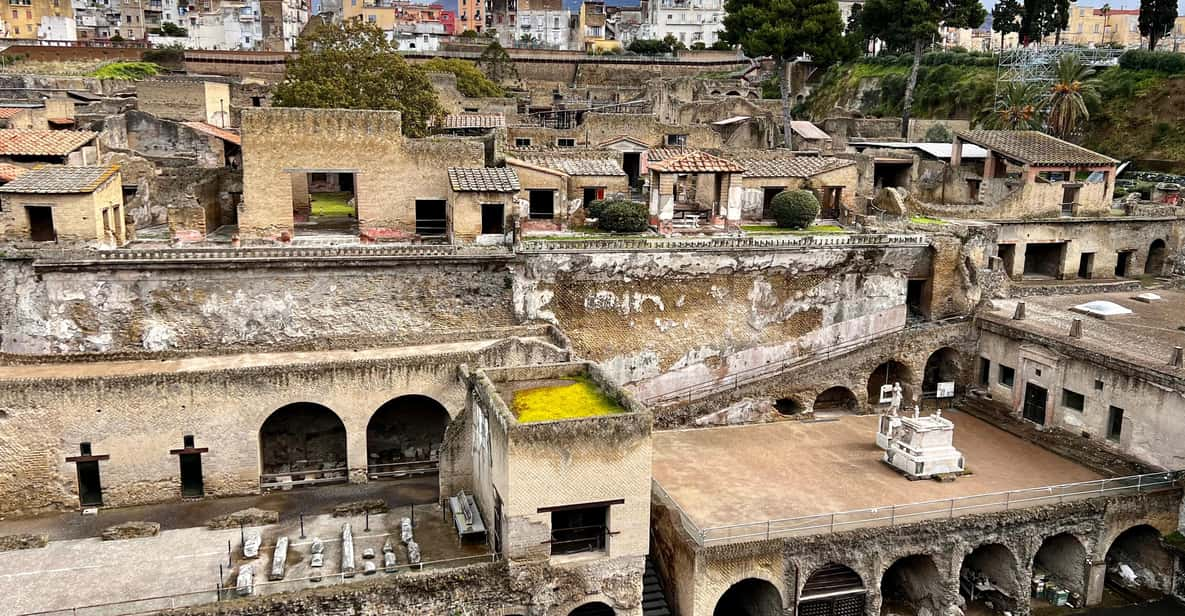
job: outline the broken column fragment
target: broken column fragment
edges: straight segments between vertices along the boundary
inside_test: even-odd
[[[353,577],[356,571],[355,567],[354,548],[352,536],[352,530],[349,522],[342,525],[342,548],[341,571],[343,577]]]
[[[276,581],[281,580],[285,577],[286,560],[289,541],[287,537],[282,537],[277,541],[273,555],[271,570],[269,574],[269,580]]]

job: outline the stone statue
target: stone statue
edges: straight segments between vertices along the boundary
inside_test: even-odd
[[[900,411],[903,398],[902,389],[899,382],[896,382],[893,387],[889,411],[890,415],[897,416]]]
[[[913,418],[917,420],[920,416],[920,405],[916,404],[915,404],[913,414]]]

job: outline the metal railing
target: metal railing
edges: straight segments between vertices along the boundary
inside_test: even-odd
[[[827,534],[861,528],[894,526],[930,520],[951,519],[957,516],[999,512],[1113,496],[1141,494],[1177,489],[1185,471],[1179,470],[1022,489],[905,504],[893,505],[746,523],[699,528],[668,493],[655,482],[656,490],[672,503],[690,537],[698,546],[821,534]]]
[[[364,259],[502,255],[511,256],[507,249],[494,247],[467,247],[444,244],[381,244],[375,245],[252,247],[236,248],[183,248],[87,250],[44,252],[38,255],[35,266],[48,267],[94,263],[132,263],[213,262],[218,261],[247,262],[279,259],[290,260]]]
[[[367,466],[367,475],[369,479],[400,478],[439,472],[439,459],[433,459],[412,461],[388,463],[371,464]]]
[[[298,486],[344,483],[349,480],[349,467],[338,467],[337,468],[297,470],[281,473],[260,474],[260,490],[286,489]]]
[[[655,237],[619,239],[607,238],[594,238],[579,240],[523,240],[518,247],[518,252],[566,252],[673,250],[742,250],[746,249],[761,250],[869,247],[908,247],[929,245],[926,236],[918,234],[850,234],[852,235],[784,237],[769,238],[753,237],[703,238],[681,239]]]

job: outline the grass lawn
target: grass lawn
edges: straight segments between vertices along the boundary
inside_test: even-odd
[[[355,208],[347,202],[354,196],[349,192],[324,192],[320,193],[310,193],[311,199],[311,216],[355,216]]]
[[[910,217],[910,222],[917,224],[930,225],[944,225],[948,223],[942,219],[919,215]]]
[[[571,241],[575,241],[591,239],[609,239],[654,237],[653,233],[645,232],[632,233],[603,231],[594,226],[579,226],[569,228],[569,234],[557,235],[524,235],[523,240]]]
[[[742,225],[741,229],[750,235],[771,234],[785,235],[783,234],[805,235],[828,234],[841,234],[848,232],[838,225],[812,225],[804,229],[793,229],[762,225]]]
[[[624,410],[587,377],[576,377],[571,379],[564,379],[568,384],[547,386],[521,390],[515,393],[511,406],[514,413],[520,423],[558,420],[620,413]]]

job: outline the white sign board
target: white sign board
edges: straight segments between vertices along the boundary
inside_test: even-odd
[[[886,384],[881,386],[880,390],[879,401],[880,404],[888,404],[892,402],[894,385],[890,384]]]
[[[950,398],[954,397],[955,386],[954,382],[939,382],[937,385],[937,398]]]

